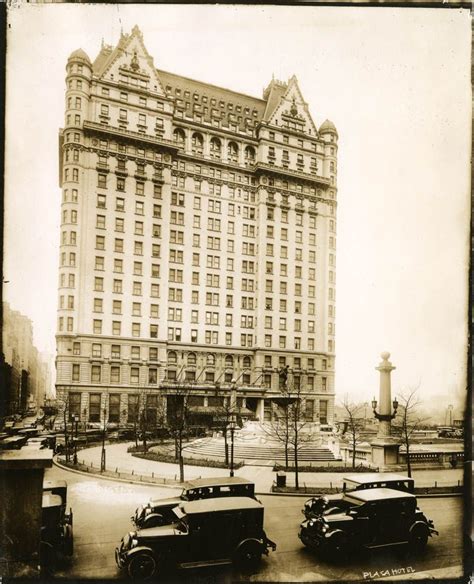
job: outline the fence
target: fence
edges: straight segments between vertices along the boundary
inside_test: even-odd
[[[98,474],[102,476],[118,479],[128,480],[134,482],[152,483],[158,485],[165,485],[178,487],[181,485],[177,473],[173,478],[169,478],[156,476],[153,472],[150,474],[140,473],[136,473],[132,470],[131,472],[122,470],[118,467],[112,468],[107,468],[103,471],[100,470],[100,465],[88,464],[83,461],[78,461],[76,465],[70,460],[66,460],[66,457],[62,455],[58,455],[56,459],[58,463],[68,468],[92,474]]]

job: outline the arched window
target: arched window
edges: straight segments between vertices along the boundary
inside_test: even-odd
[[[238,147],[236,143],[234,142],[229,142],[227,148],[228,161],[236,163],[238,162]]]
[[[255,163],[255,150],[251,146],[247,146],[244,153],[245,163],[246,165]]]
[[[206,360],[206,365],[209,366],[214,366],[216,361],[215,356],[214,354],[208,354]]]
[[[179,128],[178,128],[174,130],[173,135],[174,140],[178,145],[183,147],[185,142],[185,134],[183,130]]]
[[[173,351],[169,351],[168,354],[168,364],[176,364],[177,362],[177,353]]]
[[[249,356],[245,356],[243,359],[243,367],[246,368],[250,368],[251,366],[251,358]]]
[[[196,364],[196,354],[194,353],[189,353],[187,357],[187,365],[190,366],[195,366]]]
[[[202,135],[198,133],[194,133],[192,136],[192,152],[198,154],[202,154],[203,152],[203,145],[204,141]]]
[[[233,359],[232,355],[226,355],[225,360],[225,366],[226,368],[230,368],[233,367]]]
[[[217,158],[221,158],[221,142],[218,138],[214,137],[213,137],[210,142],[210,153],[211,157]]]

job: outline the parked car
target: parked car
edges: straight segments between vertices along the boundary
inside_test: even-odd
[[[73,552],[73,516],[71,508],[68,514],[66,510],[67,504],[67,482],[60,480],[56,481],[44,481],[43,486],[42,513],[41,535],[40,544],[40,563],[43,569],[47,572],[52,571],[56,563],[56,560],[61,556],[72,556]]]
[[[318,551],[335,559],[346,557],[349,552],[361,547],[370,549],[375,547],[408,544],[413,552],[419,552],[424,549],[430,536],[438,533],[433,526],[433,522],[427,519],[418,507],[416,498],[413,494],[385,488],[373,488],[346,493],[343,497],[344,507],[338,512],[307,519],[301,524],[299,536],[303,544],[313,551]]]
[[[225,477],[221,478],[211,478],[197,479],[186,482],[181,495],[169,498],[151,499],[146,505],[138,507],[131,519],[135,526],[139,528],[146,528],[159,526],[168,524],[175,520],[173,509],[183,501],[192,501],[200,499],[228,497],[246,497],[255,498],[255,485],[250,481],[237,477]]]
[[[268,539],[263,528],[264,516],[264,506],[252,498],[229,497],[217,499],[208,499],[183,502],[173,510],[174,520],[171,525],[143,529],[126,534],[116,550],[116,562],[120,569],[126,570],[130,578],[141,579],[159,576],[164,572],[171,569],[195,568],[214,565],[234,564],[243,569],[253,569],[259,564],[262,554],[268,554],[269,548],[276,550],[276,544]]]
[[[392,473],[357,473],[350,474],[343,478],[343,493],[361,490],[377,488],[388,488],[410,493],[414,493],[414,480],[406,476]],[[324,514],[328,514],[336,512],[347,507],[344,498],[342,494],[329,495],[314,497],[306,501],[302,512],[307,519]]]

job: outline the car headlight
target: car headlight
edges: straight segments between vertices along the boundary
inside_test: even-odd
[[[130,545],[130,549],[132,549],[138,545],[138,540],[133,538],[131,541]]]

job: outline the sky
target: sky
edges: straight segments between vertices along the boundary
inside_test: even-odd
[[[6,174],[4,299],[33,320],[36,347],[54,354],[56,318],[59,242],[60,194],[58,183],[58,131],[64,119],[65,64],[70,53],[81,46],[94,60],[103,42],[116,45],[122,28],[126,34],[138,24],[155,67],[259,97],[272,77],[287,81],[294,73],[317,126],[329,117],[339,132],[338,183],[336,341],[336,400],[347,394],[354,400],[369,400],[378,393],[378,365],[381,351],[389,351],[396,369],[392,375],[392,394],[418,386],[423,399],[460,402],[466,389],[471,117],[470,62],[471,39],[470,18],[467,10],[325,7],[20,4],[9,8],[7,46]]]

